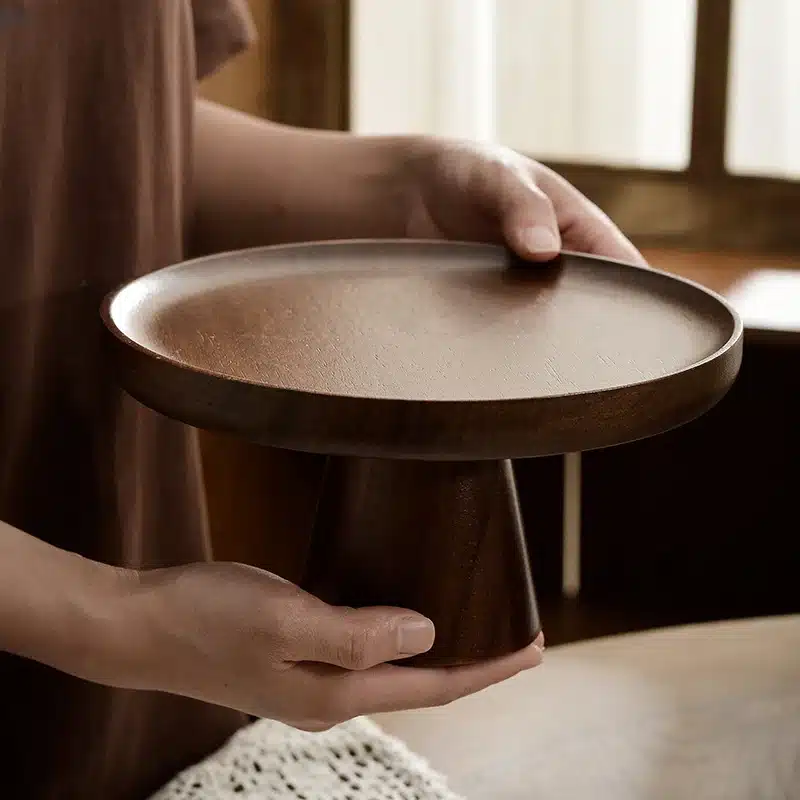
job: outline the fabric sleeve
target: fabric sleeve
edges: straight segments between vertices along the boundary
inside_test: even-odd
[[[256,39],[256,30],[246,0],[192,0],[192,7],[196,47],[197,77],[200,81],[222,66],[227,60],[245,50]]]

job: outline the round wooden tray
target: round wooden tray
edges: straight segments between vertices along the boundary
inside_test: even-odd
[[[385,241],[326,243],[258,249],[185,263],[142,277],[108,297],[103,308],[122,384],[145,405],[189,424],[239,435],[258,443],[329,455],[304,586],[328,602],[345,606],[390,605],[414,609],[432,618],[438,632],[433,650],[412,662],[452,666],[501,655],[532,643],[540,627],[510,459],[590,449],[653,435],[696,418],[719,400],[733,383],[741,363],[742,323],[719,297],[696,285],[654,270],[568,253],[547,266],[523,264],[502,248],[454,243]]]
[[[326,243],[258,249],[188,262],[142,277],[107,298],[103,316],[115,339],[121,378],[127,389],[147,406],[199,427],[227,431],[267,445],[328,454],[406,458],[469,459],[526,457],[593,449],[653,435],[690,421],[716,403],[733,383],[741,360],[742,324],[735,313],[722,299],[697,285],[662,272],[570,253],[546,266],[521,264],[502,248],[456,243],[393,241]]]

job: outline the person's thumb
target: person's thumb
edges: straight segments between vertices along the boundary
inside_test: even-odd
[[[544,261],[557,257],[562,245],[557,216],[552,203],[545,193],[531,180],[524,180],[520,178],[505,187],[502,208],[502,222],[503,234],[507,245],[525,260]]]
[[[333,665],[350,670],[364,670],[383,663],[424,653],[432,647],[435,636],[434,624],[424,616],[403,609],[376,607],[357,609],[323,606],[312,627],[307,628],[309,639],[306,643],[304,660]]]

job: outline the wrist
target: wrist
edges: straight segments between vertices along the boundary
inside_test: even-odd
[[[133,636],[128,620],[128,600],[137,581],[137,573],[117,569],[57,548],[0,521],[0,651],[5,651],[90,680],[112,682],[118,667],[131,650]]]
[[[65,588],[61,595],[60,607],[44,639],[46,652],[40,655],[26,654],[62,671],[93,682],[121,686],[127,682],[131,666],[139,656],[140,628],[135,619],[132,602],[138,583],[138,572],[126,570],[66,553],[65,574]]]

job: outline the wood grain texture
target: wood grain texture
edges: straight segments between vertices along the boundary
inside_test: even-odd
[[[548,267],[527,268],[501,249],[459,243],[344,242],[270,248],[196,261],[144,277],[108,300],[105,318],[116,335],[122,380],[134,395],[165,413],[201,427],[214,428],[272,446],[337,455],[464,460],[540,456],[606,446],[653,435],[691,420],[715,404],[734,381],[741,357],[741,325],[729,309],[701,288],[653,271],[581,256],[565,256]]]
[[[402,662],[407,665],[458,666],[511,653],[530,645],[541,631],[511,462],[417,462],[382,459],[330,458],[304,587],[329,603],[353,607],[388,605],[414,609],[434,620],[437,640],[429,653]]]
[[[257,446],[245,440],[213,432],[203,432],[202,441],[207,502],[216,560],[251,564],[277,574],[298,584],[304,576],[325,466],[325,457]]]

